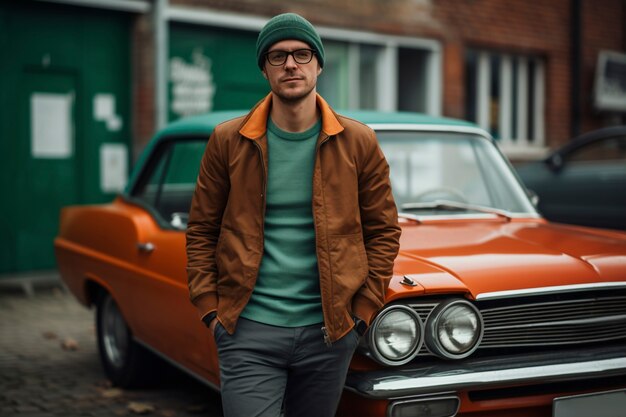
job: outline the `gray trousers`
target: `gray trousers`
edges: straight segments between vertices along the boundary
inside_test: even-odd
[[[278,417],[283,407],[285,417],[331,417],[335,414],[345,381],[349,363],[357,346],[359,337],[355,329],[329,347],[324,343],[321,324],[294,328],[278,327],[240,318],[235,333],[230,336],[219,322],[215,329],[215,339],[217,344],[220,366],[221,392],[224,417]]]

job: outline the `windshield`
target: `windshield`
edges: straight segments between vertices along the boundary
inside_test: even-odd
[[[394,197],[400,211],[409,213],[419,211],[423,215],[425,210],[431,210],[435,215],[444,211],[479,211],[470,207],[491,208],[513,214],[537,214],[535,210],[506,162],[493,144],[488,140],[477,135],[455,133],[404,131],[379,131],[377,133],[378,140],[390,166],[390,174]],[[451,204],[433,204],[437,202],[461,203],[455,207]]]

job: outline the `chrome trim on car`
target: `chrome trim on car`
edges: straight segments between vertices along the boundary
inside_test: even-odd
[[[528,302],[521,304],[508,302],[504,305],[484,308],[481,310],[485,324],[485,332],[480,348],[499,348],[506,347],[566,345],[624,339],[626,335],[623,331],[626,321],[626,295],[615,295],[613,291],[601,297],[596,294],[586,294],[581,298]]]
[[[626,358],[623,353],[624,345],[609,348],[591,349],[583,351],[554,353],[549,355],[520,355],[516,357],[504,356],[498,359],[492,358],[488,361],[478,358],[461,362],[447,363],[421,362],[419,367],[407,367],[399,369],[388,369],[372,371],[353,371],[349,373],[346,383],[346,388],[366,397],[381,399],[389,399],[449,391],[473,390],[520,385],[555,383],[565,381],[605,378],[615,376],[626,376]]]
[[[136,244],[137,249],[142,252],[146,253],[150,253],[154,251],[156,249],[155,245],[151,242],[147,242],[143,243],[140,242]]]
[[[431,131],[435,132],[454,133],[466,133],[479,135],[487,139],[492,140],[492,137],[483,129],[477,127],[467,126],[434,125],[423,124],[403,123],[368,123],[369,127],[376,131],[380,130],[393,131],[412,131],[427,132]]]
[[[393,412],[394,408],[401,405],[406,404],[423,403],[424,407],[428,407],[428,403],[439,401],[456,401],[455,411],[447,416],[452,417],[457,415],[460,408],[460,398],[455,395],[437,395],[435,396],[428,396],[405,399],[395,401],[390,404],[387,409],[387,417],[393,417],[394,413]]]
[[[532,288],[513,290],[491,292],[478,294],[475,298],[478,301],[493,300],[506,298],[543,295],[557,293],[563,293],[594,290],[604,290],[609,289],[613,290],[618,289],[626,289],[626,281],[619,282],[611,282],[593,283],[556,286]]]
[[[518,329],[548,328],[553,326],[564,325],[578,326],[579,325],[595,325],[609,323],[613,323],[626,324],[626,314],[621,314],[621,315],[584,319],[563,320],[538,323],[533,322],[533,323],[522,324],[514,326],[517,330]],[[490,330],[494,330],[509,329],[513,326],[507,325],[502,326],[495,326],[490,328]]]
[[[436,306],[440,304],[441,300],[437,302],[429,302],[409,303],[408,306],[417,312],[423,322],[427,322],[426,321],[429,315]],[[418,276],[408,275],[409,277],[413,277],[417,278]]]
[[[484,333],[478,349],[485,351],[489,349],[514,349],[524,347],[573,346],[578,344],[599,343],[626,339],[626,335],[623,331],[626,320],[626,294],[615,294],[615,291],[605,291],[603,295],[578,292],[566,299],[534,300],[530,297],[506,299],[506,302],[495,306],[484,305],[479,301],[476,306],[480,311],[484,327]],[[436,302],[414,302],[407,304],[414,309],[428,328],[429,317],[439,303],[445,302],[446,298]],[[429,355],[436,354],[436,350],[429,349],[429,344],[426,340],[418,355],[422,357]]]

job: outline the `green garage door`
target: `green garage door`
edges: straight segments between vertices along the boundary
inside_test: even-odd
[[[23,83],[19,105],[19,114],[16,141],[19,150],[16,156],[20,162],[20,166],[16,173],[17,196],[18,198],[14,225],[17,238],[15,242],[16,256],[14,260],[17,269],[38,269],[50,267],[52,263],[50,256],[51,239],[57,231],[57,221],[61,207],[79,202],[81,179],[76,145],[74,138],[76,114],[75,96],[77,90],[75,74],[53,73],[25,70],[22,75]]]
[[[130,139],[129,100],[130,79],[129,72],[130,15],[63,5],[24,1],[0,4],[0,44],[1,62],[0,97],[0,187],[3,193],[0,206],[0,273],[8,273],[55,268],[52,242],[57,232],[60,209],[66,205],[109,201],[122,186],[127,172]]]

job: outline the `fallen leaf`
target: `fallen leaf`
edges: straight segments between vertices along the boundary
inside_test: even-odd
[[[61,346],[63,349],[73,351],[78,350],[79,346],[77,341],[71,338],[67,338],[62,341]]]
[[[128,410],[136,414],[147,414],[155,411],[155,409],[151,404],[139,402],[130,402],[128,405]]]
[[[101,395],[105,398],[116,398],[120,397],[124,395],[124,393],[121,389],[117,388],[109,388],[111,389],[106,389],[102,391]]]
[[[51,331],[46,331],[42,333],[43,337],[50,340],[55,339],[58,337],[57,334]]]

